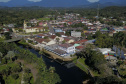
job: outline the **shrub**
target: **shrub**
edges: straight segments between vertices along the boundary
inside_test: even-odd
[[[26,68],[24,69],[25,73],[31,73],[31,70],[28,68]]]
[[[19,75],[17,74],[12,74],[11,77],[16,80],[17,79],[19,78]]]
[[[7,59],[3,58],[2,60],[2,64],[7,64]]]

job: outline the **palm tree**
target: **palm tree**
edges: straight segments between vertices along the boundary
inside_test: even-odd
[[[12,59],[15,55],[16,54],[12,51],[10,51],[7,53],[7,57],[9,57],[12,61]]]
[[[59,45],[59,40],[61,39],[57,38],[56,39],[56,40]]]
[[[49,69],[50,72],[53,73],[54,73],[55,69],[56,68],[51,66]]]
[[[0,62],[2,59],[3,55],[0,51]]]

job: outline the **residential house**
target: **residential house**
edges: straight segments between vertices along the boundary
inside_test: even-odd
[[[38,26],[39,24],[39,26],[43,26],[43,22],[39,22]]]
[[[85,40],[76,41],[71,44],[76,44],[85,45],[85,42],[89,41],[87,39],[83,39]]]
[[[51,39],[49,40],[53,40],[57,42],[58,41],[61,42],[65,39],[63,37],[59,37],[55,35],[51,35],[49,38]],[[58,39],[59,40],[57,40],[57,39]]]
[[[114,62],[112,61],[117,62],[117,58],[112,56],[107,56],[105,59],[108,61],[111,61]]]
[[[67,43],[71,43],[75,41],[74,40],[69,38],[70,37],[64,37],[64,41]]]
[[[126,57],[126,49],[119,46],[114,45],[113,48],[113,49],[120,58],[125,59]]]
[[[59,32],[63,32],[62,29],[58,28],[54,28],[55,33]]]
[[[71,54],[75,53],[75,49],[74,45],[66,43],[65,44],[61,44],[59,45],[59,49],[63,50],[64,51],[68,53],[66,54]]]
[[[88,44],[95,44],[93,43],[97,40],[93,39],[91,40],[89,40],[85,42],[86,46]]]
[[[44,38],[46,36],[43,34],[39,34],[35,36],[39,38]]]
[[[111,48],[98,48],[98,49],[103,55],[107,54],[108,56],[108,52],[111,51]]]
[[[47,46],[50,45],[56,44],[57,43],[53,40],[46,39],[41,43]]]
[[[83,50],[84,46],[79,46],[75,47],[76,51],[80,51]]]
[[[81,37],[81,32],[79,32],[71,31],[71,36],[76,37]]]

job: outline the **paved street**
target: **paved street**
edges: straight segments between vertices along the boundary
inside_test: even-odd
[[[48,21],[47,24],[49,28],[51,34],[55,34],[55,33],[50,23]]]

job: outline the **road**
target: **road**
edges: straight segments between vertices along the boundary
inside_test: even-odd
[[[49,28],[50,32],[52,35],[55,34],[54,30],[49,22],[47,22],[47,24]]]

